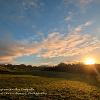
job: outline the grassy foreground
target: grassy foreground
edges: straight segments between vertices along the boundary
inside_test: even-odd
[[[33,91],[30,91],[34,94],[27,94],[26,92],[31,92],[26,90],[22,91],[16,91],[21,93],[25,92],[26,94],[1,94],[0,96],[0,100],[100,100],[100,87],[97,85],[100,83],[96,83],[93,79],[91,82],[88,80],[78,75],[73,75],[69,74],[69,75],[64,73],[64,75],[65,76],[64,78],[50,77],[37,76],[29,75],[17,75],[1,74],[0,77],[0,89],[16,89],[14,88],[23,89],[33,89]],[[73,76],[77,78],[75,80],[72,78]],[[2,91],[0,90],[0,92],[6,92],[2,90]],[[91,84],[89,84],[93,82],[92,81],[95,83]],[[14,91],[8,91],[11,92],[16,92]],[[63,73],[58,73],[59,75]],[[80,79],[78,78],[80,77]],[[82,81],[83,80],[85,81]]]

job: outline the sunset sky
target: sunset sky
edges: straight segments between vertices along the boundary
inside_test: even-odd
[[[43,64],[47,64],[51,65],[53,64],[57,64],[61,62],[83,62],[83,58],[84,59],[88,57],[95,59],[96,63],[100,63],[100,0],[0,0],[0,63],[25,64],[39,65]]]

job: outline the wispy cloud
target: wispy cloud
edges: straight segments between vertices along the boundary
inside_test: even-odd
[[[74,32],[80,33],[81,32],[86,28],[92,25],[92,21],[87,21],[87,22],[83,24],[78,26],[75,28],[74,27]]]
[[[28,17],[26,16],[27,14],[27,10],[34,11],[36,10],[39,11],[37,9],[41,7],[41,4],[39,0],[16,0],[14,5],[16,8],[17,9],[14,8],[16,11],[15,13],[11,13],[11,14],[7,16],[10,20],[17,21],[18,22],[19,21],[24,23],[24,22],[28,20],[29,21]],[[12,6],[9,8],[12,8],[13,10]],[[12,3],[12,5],[13,5],[13,4]],[[30,11],[28,11],[28,12],[29,12]]]
[[[93,22],[89,21],[85,23],[84,26],[87,27],[93,24],[91,23]]]
[[[58,32],[49,33],[48,36],[39,42],[36,42],[32,40],[26,40],[16,41],[10,38],[9,39],[4,37],[1,39],[0,40],[0,62],[12,62],[15,58],[20,57],[25,55],[28,56],[33,54],[40,55],[38,56],[46,58],[59,57],[67,57],[80,55],[84,55],[92,52],[97,49],[100,49],[100,41],[96,38],[88,34],[84,33],[82,33],[84,29],[90,25],[91,25],[91,22],[89,21],[82,25],[80,25],[72,30],[69,34],[62,34]]]
[[[77,0],[80,5],[82,6],[86,6],[92,2],[94,0]]]
[[[63,0],[65,5],[67,6],[67,5],[71,4],[77,7],[79,7],[82,12],[86,10],[91,4],[92,2],[93,4],[94,0]],[[97,1],[96,0],[96,2],[97,2]]]
[[[9,38],[9,39],[5,37],[4,36],[1,40],[0,38],[0,62],[13,62],[11,61],[17,57],[22,57],[20,56],[35,54],[36,53],[38,49],[34,47],[36,47],[37,46],[35,42],[33,43],[30,42],[32,41],[14,41],[13,39]]]
[[[38,0],[23,0],[22,3],[22,5],[24,9],[28,9],[34,7],[38,7]]]
[[[53,57],[66,56],[68,56],[66,57],[77,55],[85,54],[90,52],[98,48],[100,48],[100,41],[95,38],[91,36],[86,34],[84,35],[74,32],[76,33],[73,33],[69,35],[65,36],[61,36],[61,34],[59,33],[56,34],[60,34],[58,35],[59,36],[55,35],[51,38],[49,37],[43,42],[44,44],[44,53],[42,50],[41,55],[43,57],[47,57],[45,58],[51,57],[49,58]],[[52,33],[52,35],[55,34],[55,33]]]
[[[70,57],[69,56],[79,55],[80,53],[80,55],[84,53],[85,54],[96,49],[97,48],[99,48],[100,50],[100,41],[93,37],[87,34],[82,34],[82,30],[92,24],[89,20],[88,22],[87,22],[84,24],[80,25],[72,30],[69,34],[70,35],[63,35],[60,33],[56,32],[49,34],[47,38],[44,40],[42,44],[43,45],[42,49],[43,48],[40,55],[43,57],[48,57],[46,58],[51,57],[49,58],[53,57],[66,56]]]
[[[72,21],[75,13],[71,12],[68,12],[68,15],[63,19],[66,21]]]
[[[65,21],[71,21],[72,19],[72,15],[68,15],[70,16],[65,17]]]

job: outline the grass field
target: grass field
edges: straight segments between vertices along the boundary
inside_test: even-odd
[[[100,100],[100,83],[96,78],[89,75],[88,76],[84,75],[74,74],[63,72],[42,72],[38,74],[40,75],[36,75],[34,72],[32,75],[32,73],[28,75],[27,73],[25,76],[25,73],[20,75],[16,74],[17,75],[9,74],[1,74],[0,77],[0,89],[15,89],[15,88],[20,89],[33,89],[33,91],[30,91],[34,94],[28,94],[26,92],[28,91],[24,91],[27,94],[22,95],[23,94],[18,95],[18,94],[1,94],[0,96],[0,100]],[[23,91],[17,91],[18,92],[24,93],[23,92]],[[10,91],[8,92],[13,92],[15,93],[15,91]],[[2,91],[0,90],[0,92],[4,92],[6,91]],[[29,90],[28,92],[30,92]]]

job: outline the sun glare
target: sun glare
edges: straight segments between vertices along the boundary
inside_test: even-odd
[[[91,58],[87,58],[89,59],[86,59],[84,63],[87,65],[90,65],[95,64],[95,60]]]

